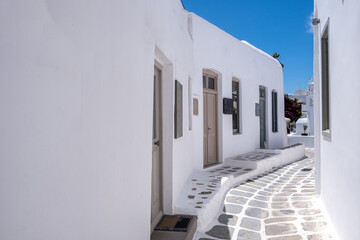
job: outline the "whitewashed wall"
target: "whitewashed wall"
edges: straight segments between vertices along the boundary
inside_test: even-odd
[[[216,35],[218,39],[232,45],[213,43],[209,46],[216,52],[208,56],[202,55],[201,37],[194,46],[188,16],[178,0],[132,0],[114,1],[110,0],[72,1],[39,0],[30,2],[23,0],[0,0],[0,197],[0,239],[12,240],[17,239],[150,239],[150,225],[153,74],[154,58],[163,65],[163,125],[164,205],[165,213],[172,214],[172,205],[193,169],[202,167],[202,99],[201,76],[202,68],[213,68],[223,73],[222,97],[231,97],[231,77],[236,76],[242,81],[243,95],[243,136],[232,136],[231,116],[222,116],[222,127],[223,157],[251,150],[259,146],[259,135],[258,119],[254,116],[255,104],[258,100],[258,84],[268,86],[268,93],[277,88],[279,99],[279,130],[283,130],[282,74],[280,65],[274,60],[252,47],[233,38],[193,15],[196,19],[193,32],[201,31],[200,24],[205,25],[204,34]],[[176,78],[183,86],[184,133],[182,138],[174,140],[174,82]],[[200,98],[200,115],[193,117],[192,131],[189,131],[188,78],[193,82],[193,93]],[[270,147],[281,147],[284,142],[280,133],[270,135]],[[222,62],[232,50],[241,53],[241,58],[237,55],[231,57],[232,61]],[[196,57],[200,62],[195,64],[194,47],[200,48]],[[267,113],[271,114],[270,100]],[[205,63],[205,57],[213,58]],[[271,129],[270,117],[267,128]],[[263,71],[256,71],[260,66]]]
[[[286,129],[284,117],[283,88],[283,81],[282,68],[278,61],[260,50],[243,41],[240,41],[196,15],[192,15],[193,22],[195,58],[196,69],[195,71],[194,92],[200,96],[200,112],[203,113],[202,88],[202,73],[203,69],[211,69],[219,74],[218,106],[220,130],[220,161],[237,154],[244,153],[259,148],[260,142],[259,117],[255,116],[255,103],[259,103],[259,85],[264,85],[267,89],[267,122],[268,148],[277,148],[286,145]],[[223,97],[232,98],[232,78],[235,77],[241,81],[242,134],[233,135],[232,130],[232,115],[223,115],[222,102]],[[271,94],[272,90],[276,90],[278,94],[278,133],[272,133],[272,109]],[[198,132],[194,137],[196,142],[200,143],[197,147],[196,156],[202,159],[203,150],[202,145],[203,118],[202,115],[194,125]],[[201,162],[198,166],[202,166]]]
[[[184,138],[173,141],[173,83],[175,78],[183,84],[186,93],[188,78],[193,65],[192,44],[187,27],[187,15],[178,0],[158,0],[154,1],[136,0],[112,1],[108,0],[76,1],[40,1],[5,0],[0,2],[0,106],[1,112],[0,133],[0,239],[149,239],[150,231],[152,100],[155,45],[159,48],[170,62],[170,79],[166,78],[166,103],[164,107],[164,118],[167,134],[164,139],[170,150],[165,152],[168,170],[181,169],[185,179],[192,168],[191,155],[187,150],[191,144],[189,131],[184,131]],[[174,175],[174,183],[168,181],[165,188],[167,199],[172,199],[172,186],[177,187],[181,172]],[[187,123],[188,118],[184,118],[184,130]],[[184,113],[188,105],[184,103]]]
[[[315,130],[316,137],[315,146],[318,151],[316,155],[317,163],[317,190],[326,208],[339,239],[360,239],[360,204],[360,190],[359,186],[360,180],[359,141],[360,124],[360,115],[358,109],[360,98],[359,92],[360,86],[359,78],[360,74],[360,47],[359,43],[360,37],[360,2],[356,0],[333,1],[315,0],[314,16],[320,19],[320,23],[315,28],[314,36],[315,40],[315,47],[314,64],[316,107],[315,112],[316,126]],[[329,74],[330,84],[330,117],[331,139],[327,139],[322,135],[321,126],[321,87],[321,70],[320,37],[329,18],[329,62],[330,70]]]

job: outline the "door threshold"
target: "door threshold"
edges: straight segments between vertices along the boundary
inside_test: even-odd
[[[208,170],[214,167],[218,167],[224,163],[215,163],[213,164],[207,165],[203,167],[204,171],[205,169]]]

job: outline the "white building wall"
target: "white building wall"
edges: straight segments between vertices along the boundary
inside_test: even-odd
[[[264,85],[267,89],[267,120],[268,148],[277,148],[286,145],[286,131],[284,115],[283,88],[283,83],[282,68],[278,61],[268,55],[245,42],[237,39],[226,33],[215,26],[193,14],[194,43],[196,68],[195,73],[194,90],[200,96],[200,112],[203,112],[202,90],[202,73],[203,69],[209,69],[214,71],[219,74],[218,105],[219,120],[221,132],[220,133],[220,161],[237,154],[247,152],[259,147],[260,142],[259,117],[255,116],[255,103],[259,103],[259,85]],[[223,114],[222,104],[224,97],[228,98],[232,98],[232,78],[234,77],[240,80],[241,90],[241,116],[242,134],[233,135],[232,128],[232,115],[227,115]],[[271,104],[271,94],[272,90],[276,90],[278,94],[278,118],[279,124],[277,133],[272,133]],[[197,148],[198,154],[202,158],[203,151],[202,144],[203,118],[199,117],[196,127],[199,131],[195,137],[200,144]]]
[[[165,213],[171,214],[173,204],[189,175],[195,169],[201,169],[203,161],[202,154],[202,91],[201,80],[202,68],[213,68],[222,73],[223,83],[221,97],[231,97],[231,76],[241,79],[243,98],[243,135],[232,136],[231,115],[222,116],[222,158],[252,150],[259,146],[258,119],[255,115],[255,104],[258,100],[258,85],[265,85],[268,89],[268,130],[271,132],[271,91],[276,88],[279,99],[279,134],[269,133],[269,148],[282,147],[286,140],[282,98],[283,88],[281,67],[275,60],[256,49],[231,37],[195,15],[193,34],[199,39],[195,46],[189,32],[188,15],[178,0],[126,0],[122,1],[98,0],[60,1],[40,0],[32,3],[22,0],[6,0],[0,2],[0,120],[0,239],[149,239],[150,234],[152,133],[153,68],[155,58],[163,68],[163,129],[164,205]],[[183,86],[183,137],[174,140],[174,82],[176,78]],[[188,78],[192,79],[193,96],[199,97],[199,116],[193,116],[192,131],[189,131]],[[210,46],[214,52],[203,55],[205,49],[200,44],[199,31],[215,36],[228,44],[212,42]],[[207,27],[203,30],[199,29],[201,23]],[[195,64],[195,58],[202,63]],[[240,54],[232,56],[233,52]]]
[[[184,137],[173,142],[173,83],[176,78],[183,84],[186,93],[188,79],[193,63],[192,42],[187,29],[187,15],[178,0],[160,0],[152,1],[136,0],[114,1],[36,1],[6,0],[0,2],[0,107],[1,111],[0,126],[0,197],[0,239],[149,239],[150,228],[152,103],[153,95],[153,71],[156,45],[166,55],[173,67],[170,78],[165,80],[167,104],[164,108],[164,122],[167,134],[164,139],[168,145],[165,161],[175,176],[165,187],[166,194],[172,202],[173,187],[178,190],[180,176],[186,178],[192,169],[191,154],[186,150],[191,144],[190,132],[186,131],[188,122],[184,116]],[[184,113],[188,113],[186,101],[184,96]]]
[[[360,86],[358,79],[360,75],[360,47],[359,43],[360,35],[360,2],[356,0],[333,1],[315,0],[315,17],[319,18],[320,22],[315,28],[315,54],[314,59],[315,95],[321,96],[321,50],[320,45],[321,35],[328,20],[329,20],[329,64],[330,70],[329,74],[330,88],[330,119],[331,139],[326,138],[322,133],[321,120],[321,97],[317,98],[315,112],[320,112],[318,119],[316,116],[316,138],[315,145],[321,150],[316,154],[317,162],[317,190],[326,208],[331,220],[340,239],[360,239],[360,204],[360,190],[359,186],[360,180],[360,165],[358,149],[360,145],[359,135],[360,131],[360,115],[357,110],[360,102],[359,90]]]

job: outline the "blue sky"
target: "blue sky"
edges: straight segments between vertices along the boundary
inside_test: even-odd
[[[280,53],[280,60],[284,65],[284,89],[285,93],[292,93],[297,89],[306,89],[308,81],[313,75],[313,36],[310,25],[311,17],[313,10],[313,0],[183,0],[185,9],[198,15],[232,35],[240,40],[244,40],[271,55],[275,52]]]

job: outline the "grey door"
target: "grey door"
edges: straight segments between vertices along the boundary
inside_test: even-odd
[[[153,108],[153,128],[152,151],[152,180],[151,203],[151,225],[152,231],[161,218],[163,213],[162,210],[162,175],[161,152],[161,128],[162,128],[160,119],[161,113],[161,94],[160,90],[161,72],[156,66],[154,69],[154,85]]]
[[[260,128],[260,148],[265,148],[266,144],[266,91],[265,87],[260,86],[259,89],[259,110]]]

